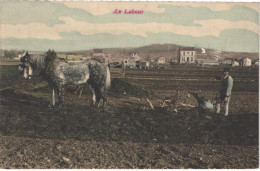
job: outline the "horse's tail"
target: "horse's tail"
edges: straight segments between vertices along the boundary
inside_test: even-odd
[[[106,81],[105,86],[107,90],[110,86],[111,84],[111,79],[110,70],[108,66],[106,66],[106,74],[107,72],[106,77]]]

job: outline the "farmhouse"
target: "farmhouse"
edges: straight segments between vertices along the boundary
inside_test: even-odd
[[[109,64],[107,63],[111,62],[111,54],[105,54],[103,49],[93,49],[92,52],[92,59],[98,61],[102,63],[104,63]]]
[[[243,66],[251,66],[252,62],[252,60],[251,59],[246,57],[247,58],[244,58],[240,59],[240,65]]]
[[[253,60],[252,63],[254,66],[259,66],[259,60],[257,59],[255,60]]]
[[[92,52],[92,59],[102,63],[104,62],[104,57],[105,55],[103,49],[93,49]]]
[[[148,69],[150,66],[150,62],[149,61],[141,60],[140,61],[136,61],[136,67],[140,69]]]
[[[170,61],[170,65],[173,65],[178,63],[178,60],[177,59],[173,59]]]
[[[157,64],[165,64],[166,63],[166,59],[164,57],[160,57],[157,61]]]
[[[142,58],[138,55],[140,54],[134,52],[132,55],[131,59],[135,59],[133,60],[138,61]]]
[[[239,62],[235,60],[232,61],[232,66],[239,66]]]
[[[196,59],[196,52],[194,47],[181,47],[179,50],[179,62],[180,64],[191,63],[195,63]]]
[[[102,49],[93,49],[92,52],[92,56],[94,57],[96,57],[103,56],[101,57],[105,56],[104,50]]]
[[[150,62],[148,61],[141,61],[141,68],[142,68],[146,69],[150,67]]]
[[[225,58],[223,62],[223,64],[229,65],[233,65],[232,64],[233,59],[229,58]]]
[[[136,63],[136,61],[132,59],[123,59],[122,63],[123,67],[127,68],[131,68],[135,67]]]

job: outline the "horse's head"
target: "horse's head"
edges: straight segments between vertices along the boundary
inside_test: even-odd
[[[27,79],[31,79],[31,78],[33,71],[31,65],[32,64],[31,61],[31,55],[29,55],[28,51],[20,58],[20,62],[21,62],[18,69],[21,74],[23,74],[24,78]]]

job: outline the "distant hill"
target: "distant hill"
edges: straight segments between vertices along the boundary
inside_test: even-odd
[[[138,53],[139,53],[142,58],[147,59],[152,59],[150,58],[156,59],[160,57],[164,57],[169,60],[172,59],[177,59],[179,55],[179,48],[184,46],[182,46],[174,44],[153,44],[151,45],[133,48],[108,48],[103,50],[107,53],[111,53],[114,58],[125,58],[130,56],[133,52]],[[242,58],[247,57],[251,59],[258,59],[259,57],[259,53],[239,52],[223,52],[212,49],[206,49],[206,54],[201,54],[201,48],[197,47],[195,49],[198,56],[198,58],[207,58],[212,59],[216,57],[217,56],[219,56],[219,59],[229,58],[238,59]]]
[[[178,55],[178,49],[180,46],[173,44],[153,44],[151,45],[138,47],[132,48],[108,48],[103,50],[107,53],[113,54],[111,55],[115,58],[126,58],[130,56],[134,53],[138,53],[141,57],[148,60],[151,59],[157,59],[161,57],[165,57],[167,59],[177,59]]]
[[[138,53],[142,58],[147,60],[152,59],[157,59],[161,57],[165,57],[167,61],[174,59],[178,59],[179,53],[179,48],[185,46],[182,46],[174,44],[154,44],[150,45],[130,48],[129,47],[123,48],[105,48],[103,52],[111,54],[111,57],[116,60],[130,57],[133,53]],[[206,58],[210,59],[214,59],[218,55],[220,60],[226,58],[240,59],[246,57],[247,57],[254,60],[259,58],[259,53],[239,52],[223,52],[212,49],[206,49],[205,47],[206,53],[204,54],[201,53],[201,49],[200,47],[196,47],[195,49],[197,54],[197,58],[200,59]],[[91,50],[83,50],[79,51],[67,52],[62,52],[67,54],[74,55],[91,56],[92,52]]]
[[[223,52],[222,54],[222,58],[229,58],[238,59],[242,58],[247,57],[254,60],[259,58],[259,53],[255,53],[241,52]]]
[[[112,48],[104,49],[108,52],[113,52],[130,53],[134,52],[139,53],[150,53],[167,52],[173,52],[177,50],[180,46],[173,44],[151,44],[153,45],[144,46],[133,48]]]

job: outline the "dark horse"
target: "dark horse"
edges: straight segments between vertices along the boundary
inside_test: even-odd
[[[27,79],[31,79],[32,76],[42,76],[43,78],[48,84],[52,91],[51,95],[51,99],[50,106],[55,106],[55,94],[58,94],[59,105],[63,105],[64,89],[65,85],[73,85],[79,87],[86,86],[84,85],[89,84],[91,89],[93,93],[93,104],[95,107],[99,107],[100,100],[103,99],[103,105],[105,108],[107,101],[107,92],[109,88],[111,83],[110,72],[109,68],[105,65],[96,61],[92,60],[73,62],[69,62],[62,58],[57,57],[57,55],[53,49],[53,51],[49,50],[45,55],[30,55],[27,51],[24,56],[20,58],[21,63],[19,66],[19,70],[23,75]]]

